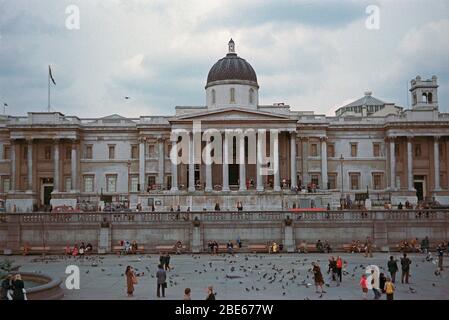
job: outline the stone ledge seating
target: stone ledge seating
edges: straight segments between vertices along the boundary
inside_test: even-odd
[[[118,255],[123,254],[124,254],[125,247],[123,246],[113,246],[112,248],[112,252],[118,254]],[[138,245],[138,249],[137,249],[136,253],[140,253],[140,254],[145,252],[145,250],[144,246],[140,245]]]
[[[26,247],[27,251],[25,251],[25,247],[23,245],[20,249],[23,255],[34,254],[38,254],[49,253],[51,249],[51,247],[45,246],[32,246]]]
[[[268,253],[269,251],[269,249],[267,245],[265,244],[251,244],[247,246],[248,250],[252,253]]]
[[[176,245],[159,245],[155,247],[155,250],[158,252],[164,252],[175,253],[177,252],[177,248]],[[180,249],[181,249],[181,252],[185,252],[186,248],[185,244],[184,246],[183,244]]]

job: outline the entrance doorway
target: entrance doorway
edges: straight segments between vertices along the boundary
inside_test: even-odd
[[[41,205],[46,206],[50,206],[51,194],[53,191],[54,186],[53,183],[53,178],[42,178],[41,181],[40,195]]]
[[[232,186],[238,186],[239,184],[239,164],[230,164],[228,165],[229,175],[229,185]]]
[[[414,187],[416,191],[416,195],[418,199],[418,201],[423,201],[426,193],[426,189],[425,178],[424,176],[415,176],[414,179]]]

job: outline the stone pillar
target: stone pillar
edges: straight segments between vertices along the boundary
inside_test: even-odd
[[[11,161],[11,167],[10,182],[11,180],[10,192],[15,192],[16,188],[16,147],[15,140],[11,140],[11,157],[10,155]]]
[[[395,190],[396,188],[396,171],[395,146],[395,142],[394,137],[390,137],[390,183],[390,188],[391,190]]]
[[[228,161],[229,155],[228,138],[226,132],[224,134],[223,152],[222,171],[222,177],[223,181],[222,182],[222,191],[228,191],[230,190],[229,185],[229,172]]]
[[[294,234],[293,223],[293,222],[288,223],[288,220],[292,220],[292,218],[289,213],[285,215],[284,230],[284,237],[283,242],[286,249],[288,253],[292,253],[295,252],[296,247]]]
[[[59,139],[54,139],[54,179],[53,177],[54,183],[54,187],[53,192],[59,192],[60,186],[60,168],[59,164],[60,152],[60,143]]]
[[[212,191],[212,164],[211,151],[210,138],[209,136],[209,141],[206,142],[206,162],[205,166],[206,176],[206,182],[205,191],[208,192]]]
[[[435,184],[434,189],[435,191],[439,191],[441,190],[440,179],[440,168],[439,149],[439,141],[440,137],[435,135],[434,140],[434,180]]]
[[[144,138],[140,138],[139,145],[139,184],[140,192],[145,192],[147,188],[146,189],[145,169],[145,165],[146,159],[145,155],[146,151],[146,143]]]
[[[279,134],[276,139],[273,140],[269,140],[274,142],[273,148],[274,166],[275,171],[274,172],[274,191],[281,191],[280,182],[280,171],[279,152]]]
[[[98,254],[103,254],[110,253],[112,248],[111,247],[112,239],[110,222],[106,220],[108,219],[107,218],[103,218],[106,219],[100,224],[100,228],[98,246]]]
[[[239,191],[243,191],[247,190],[246,185],[246,173],[245,152],[245,138],[242,134],[239,138],[239,187]]]
[[[323,137],[319,140],[321,140],[321,185],[321,189],[326,190],[328,189],[328,176],[327,155],[327,137]]]
[[[264,176],[262,174],[262,163],[264,156],[267,154],[263,152],[267,150],[264,148],[265,146],[262,142],[262,136],[265,136],[265,130],[259,130],[257,136],[257,149],[256,170],[256,180],[257,178],[256,185],[257,183],[256,190],[259,191],[264,191],[264,185],[263,180]]]
[[[291,188],[293,188],[297,186],[297,175],[296,156],[296,131],[290,133],[290,149],[291,175]]]
[[[28,183],[27,190],[28,192],[32,192],[33,188],[33,141],[32,139],[28,139],[27,142],[27,156],[28,174],[27,179],[28,177]]]
[[[75,193],[78,189],[78,183],[77,164],[78,160],[77,155],[77,141],[73,140],[72,144],[71,157],[71,187],[72,185],[71,191]]]
[[[413,161],[412,154],[413,156],[412,147],[412,137],[407,137],[407,170],[408,190],[411,191],[415,191],[414,187],[413,178]]]
[[[171,156],[170,155],[171,167],[171,178],[172,182],[171,187],[171,191],[174,192],[178,191],[178,176],[177,171],[178,167],[176,159],[177,155],[177,137],[174,137],[174,140],[171,140],[172,146],[171,152],[173,152],[176,156],[173,160]]]
[[[11,214],[7,216],[7,227],[6,248],[4,248],[3,254],[7,255],[16,254],[20,254],[21,232],[20,215],[15,215]]]
[[[188,191],[193,192],[195,191],[195,155],[194,140],[194,136],[192,131],[189,136],[189,182]]]
[[[158,137],[158,183],[161,187],[162,189],[164,188],[165,164],[164,145],[165,141],[162,137]]]
[[[302,160],[302,183],[305,187],[309,183],[308,166],[308,139],[307,137],[303,137],[301,138],[302,154],[301,152]]]
[[[200,253],[202,250],[202,246],[201,227],[201,223],[202,225],[201,221],[198,226],[192,224],[192,234],[191,241],[190,245],[192,253]],[[196,220],[194,219],[196,218],[200,219],[202,217],[199,215],[192,215],[192,221]]]

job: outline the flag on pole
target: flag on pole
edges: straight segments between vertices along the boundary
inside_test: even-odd
[[[49,65],[49,76],[54,85],[56,85],[55,81],[52,75],[51,67]]]

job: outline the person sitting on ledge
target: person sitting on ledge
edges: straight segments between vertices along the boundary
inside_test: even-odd
[[[271,246],[271,252],[274,253],[278,253],[278,246],[276,242],[273,242]]]
[[[86,246],[86,254],[88,254],[92,253],[93,249],[93,247],[91,243],[88,243]]]
[[[399,209],[397,210],[402,210],[403,208],[402,202],[399,203],[397,208]]]
[[[304,241],[302,242],[301,243],[299,249],[299,253],[307,253],[307,243],[308,242]]]
[[[324,245],[324,250],[328,253],[330,253],[332,250],[330,245],[327,240],[325,240]]]
[[[323,242],[322,244],[321,240],[318,240],[316,244],[316,249],[319,251],[317,252],[324,253]]]
[[[131,245],[131,252],[134,254],[136,254],[138,250],[138,245],[136,241],[137,240],[133,240],[132,244]]]
[[[233,255],[233,244],[231,240],[229,240],[227,244],[227,250],[229,254]]]
[[[242,202],[238,201],[237,204],[237,210],[239,211],[243,211],[243,207]]]
[[[220,211],[220,206],[218,202],[215,204],[215,211]]]

